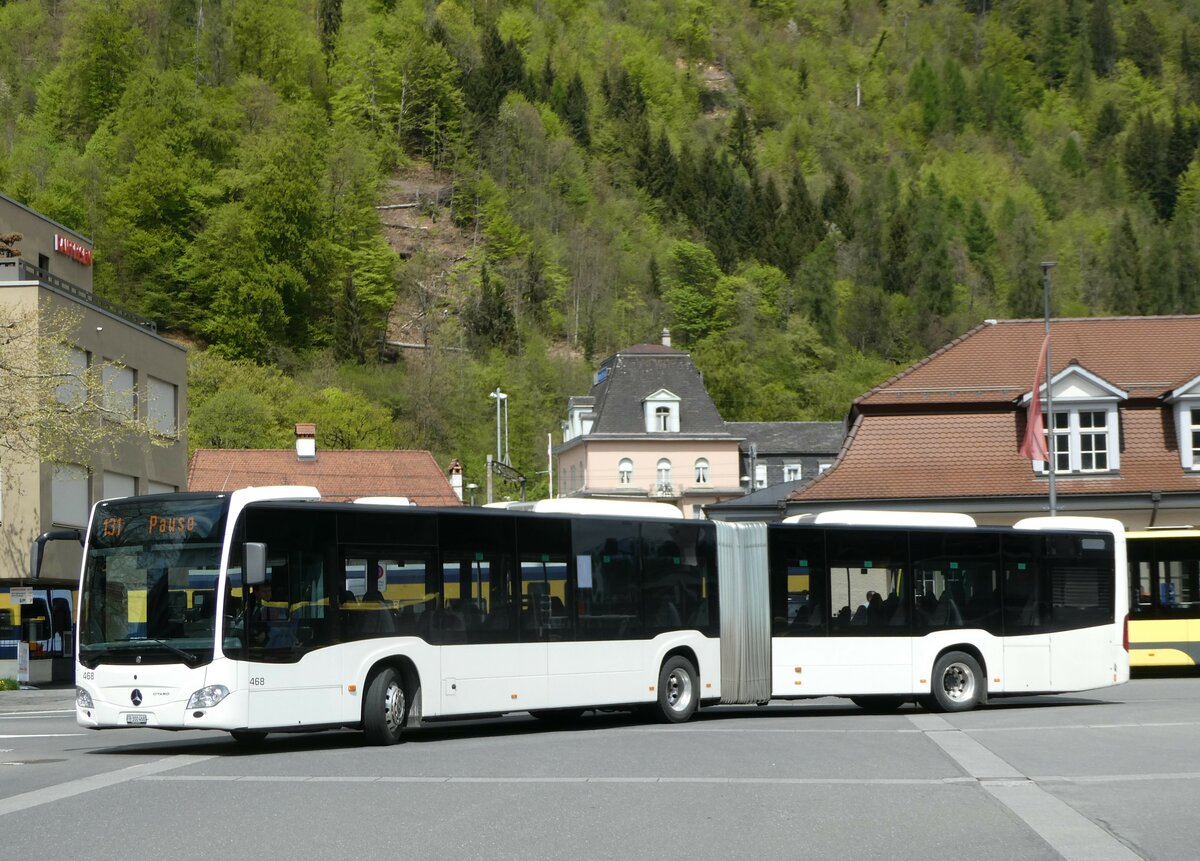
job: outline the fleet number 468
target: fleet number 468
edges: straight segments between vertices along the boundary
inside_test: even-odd
[[[250,686],[265,686],[265,677],[250,677],[249,682]]]

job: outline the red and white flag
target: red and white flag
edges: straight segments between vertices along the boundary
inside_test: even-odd
[[[1049,462],[1049,453],[1047,448],[1040,394],[1040,390],[1046,369],[1046,358],[1051,336],[1047,333],[1041,349],[1028,408],[1025,433],[1018,452],[1027,459]]]

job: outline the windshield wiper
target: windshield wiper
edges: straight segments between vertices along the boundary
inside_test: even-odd
[[[182,658],[189,663],[194,663],[198,661],[198,656],[183,650],[161,639],[147,638],[129,640],[130,643],[138,644],[143,643],[152,643],[159,646]]]

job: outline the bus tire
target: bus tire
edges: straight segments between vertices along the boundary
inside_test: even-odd
[[[247,745],[255,745],[264,741],[267,736],[267,732],[263,731],[245,730],[231,730],[230,734],[233,739],[240,744]]]
[[[951,651],[940,656],[934,665],[932,677],[931,703],[934,711],[949,712],[957,712],[971,710],[983,700],[984,678],[980,667],[975,658],[965,652]]]
[[[369,682],[363,704],[363,730],[370,745],[392,745],[400,742],[407,713],[407,701],[400,674],[394,667],[383,667]]]
[[[860,708],[870,713],[888,713],[895,712],[908,701],[904,696],[882,695],[864,695],[850,697],[851,701]]]
[[[696,671],[691,661],[684,657],[677,655],[665,661],[660,671],[657,693],[657,715],[663,722],[674,723],[686,722],[695,714],[699,701],[699,685]]]

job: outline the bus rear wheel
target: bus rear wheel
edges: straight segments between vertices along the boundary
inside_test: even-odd
[[[984,681],[981,669],[975,658],[965,652],[947,652],[936,661],[933,669],[931,698],[924,703],[935,711],[950,712],[968,711],[982,702]]]
[[[374,745],[392,745],[400,742],[407,711],[406,698],[400,674],[395,668],[385,667],[374,676],[368,685],[363,705],[363,727],[368,743]]]
[[[657,693],[657,708],[659,717],[665,722],[674,723],[687,722],[697,710],[699,699],[699,687],[696,669],[689,659],[677,655],[665,661],[660,671]]]

